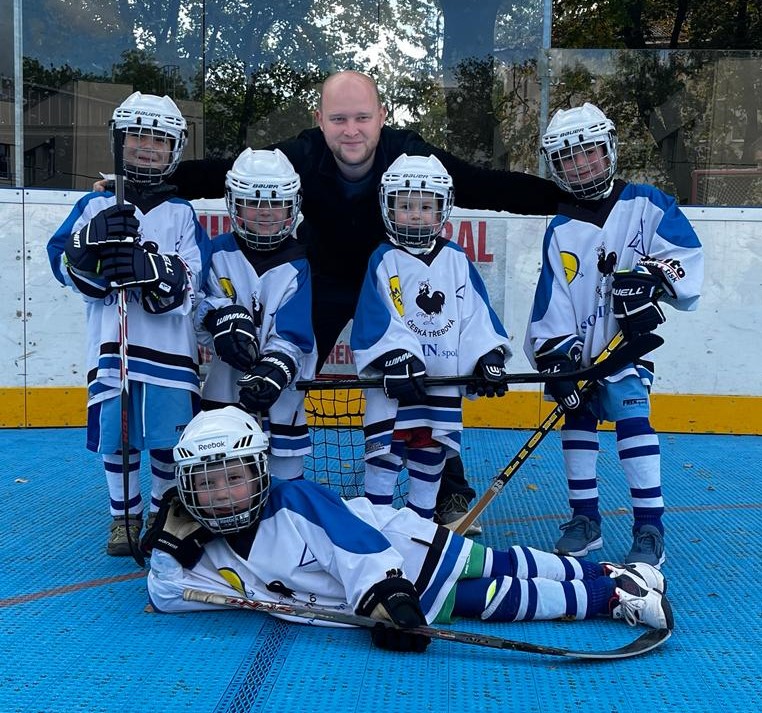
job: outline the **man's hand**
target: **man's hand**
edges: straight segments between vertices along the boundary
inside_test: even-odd
[[[357,614],[381,620],[390,621],[402,628],[396,629],[380,624],[371,630],[372,642],[380,648],[396,651],[405,651],[424,652],[432,640],[425,635],[403,631],[407,629],[427,625],[418,595],[412,582],[402,577],[400,571],[394,571],[385,579],[373,585],[363,597],[356,610]]]

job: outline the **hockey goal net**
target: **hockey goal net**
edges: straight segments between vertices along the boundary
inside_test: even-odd
[[[305,457],[305,477],[327,486],[347,499],[364,495],[364,449],[363,420],[365,405],[363,390],[354,388],[321,388],[308,390],[305,395],[305,407],[312,440],[312,454]],[[402,504],[407,489],[407,471],[403,469],[395,488],[394,505],[398,506]]]
[[[697,205],[736,206],[762,206],[762,169],[752,168],[748,169],[709,169],[693,170],[692,175],[692,190],[691,203]]]

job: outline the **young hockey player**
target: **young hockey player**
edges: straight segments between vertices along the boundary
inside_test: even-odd
[[[526,353],[540,371],[569,371],[590,364],[620,329],[626,338],[653,330],[666,319],[658,301],[663,301],[681,310],[695,310],[703,278],[703,252],[695,232],[673,198],[654,188],[613,179],[618,164],[615,125],[596,107],[586,102],[583,106],[556,112],[542,138],[542,152],[553,179],[580,202],[563,207],[549,226],[544,239],[542,267],[525,344]],[[632,548],[623,560],[627,563],[644,562],[659,567],[665,559],[659,440],[650,423],[649,392],[653,377],[653,362],[641,361],[601,382],[593,398],[586,404],[574,381],[549,383],[545,389],[566,411],[561,436],[572,518],[561,527],[563,534],[554,547],[557,553],[581,557],[602,545],[596,463],[599,447],[597,424],[600,419],[615,422],[619,458],[630,488],[634,515]]]
[[[156,522],[143,542],[152,553],[147,585],[151,606],[163,613],[218,608],[211,604],[183,601],[183,589],[192,588],[274,602],[286,602],[355,612],[408,627],[466,617],[495,621],[539,620],[566,617],[586,619],[600,614],[661,629],[674,627],[671,609],[665,595],[665,577],[648,565],[624,566],[573,559],[516,546],[504,552],[481,546],[406,509],[374,504],[362,497],[344,501],[331,490],[306,480],[269,482],[266,438],[252,416],[232,406],[199,414],[186,428],[175,450],[177,495],[168,491]],[[425,651],[429,638],[396,629],[377,627],[371,631],[375,645],[394,650]]]
[[[172,446],[199,406],[198,350],[191,313],[209,259],[210,243],[189,202],[176,197],[174,188],[166,183],[181,157],[187,136],[186,122],[172,99],[134,92],[115,110],[110,125],[112,148],[123,144],[125,204],[119,207],[113,192],[93,192],[80,199],[48,244],[49,259],[56,279],[80,293],[86,304],[88,342],[87,357],[88,402],[87,448],[102,454],[110,499],[111,524],[106,553],[120,557],[131,554],[124,516],[126,497],[132,543],[137,541],[142,528],[144,507],[139,478],[141,451],[149,450],[152,478],[149,521],[157,509],[164,491],[173,484]],[[119,323],[116,293],[126,289],[128,332],[129,417],[129,492],[124,494],[121,450]]]
[[[410,475],[407,506],[425,518],[433,517],[440,479],[446,458],[459,454],[462,427],[460,386],[424,388],[424,376],[476,375],[482,382],[470,393],[492,396],[506,393],[500,379],[505,371],[505,359],[511,355],[507,334],[489,303],[487,291],[477,271],[457,244],[440,237],[453,205],[452,179],[436,156],[409,156],[402,154],[383,175],[380,190],[381,207],[388,238],[372,253],[353,322],[351,345],[360,377],[383,376],[383,389],[366,390],[365,437],[365,497],[376,504],[391,504],[398,475],[405,464]]]
[[[226,202],[233,230],[214,239],[211,269],[206,287],[207,295],[200,305],[196,317],[201,342],[213,347],[215,352],[203,388],[202,409],[240,403],[250,412],[262,415],[263,428],[269,437],[271,470],[274,477],[289,479],[303,476],[303,456],[311,450],[304,408],[304,393],[287,387],[297,378],[310,379],[314,376],[316,353],[311,323],[311,295],[310,272],[303,247],[293,237],[300,210],[300,179],[283,153],[278,150],[252,150],[248,147],[238,156],[226,179]]]

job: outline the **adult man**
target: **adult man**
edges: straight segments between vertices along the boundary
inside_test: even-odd
[[[318,126],[268,148],[278,148],[288,157],[302,180],[304,225],[299,228],[299,240],[306,244],[313,280],[313,324],[318,350],[318,371],[324,362],[343,328],[352,317],[371,251],[384,239],[385,231],[377,195],[382,174],[399,155],[436,155],[452,177],[459,207],[475,209],[503,210],[522,214],[543,215],[554,214],[564,194],[554,183],[528,174],[478,168],[424,141],[420,135],[412,131],[384,126],[387,114],[373,78],[359,72],[345,71],[330,75],[322,87],[320,105],[314,116]],[[230,159],[206,160],[182,162],[173,177],[180,194],[187,199],[222,197],[226,173],[233,163]],[[465,481],[461,460],[450,458],[444,471],[437,507],[439,521],[446,524],[462,517],[475,494]]]

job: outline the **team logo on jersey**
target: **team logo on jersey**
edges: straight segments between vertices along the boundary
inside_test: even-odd
[[[606,276],[611,275],[614,271],[616,267],[618,256],[616,252],[612,252],[606,253],[604,244],[595,249],[596,251],[598,259],[597,266],[598,271],[601,275]]]
[[[389,293],[392,301],[400,316],[404,317],[404,306],[402,298],[401,286],[399,276],[395,275],[389,279]]]
[[[243,596],[246,596],[246,593],[243,581],[235,570],[223,567],[218,569],[219,573],[232,588]]]
[[[262,327],[263,304],[262,304],[257,293],[252,293],[251,310],[254,326],[258,329]]]
[[[424,317],[424,324],[433,324],[435,316],[441,314],[443,308],[445,304],[445,296],[443,292],[439,290],[432,291],[429,281],[426,280],[419,283],[418,294],[414,300],[421,311],[418,315]]]
[[[230,278],[224,277],[220,277],[219,282],[220,286],[225,296],[229,298],[234,302],[236,302],[236,291],[234,287]]]
[[[574,253],[563,251],[560,254],[561,259],[567,281],[570,285],[578,276],[581,276],[580,267],[580,260]]]

